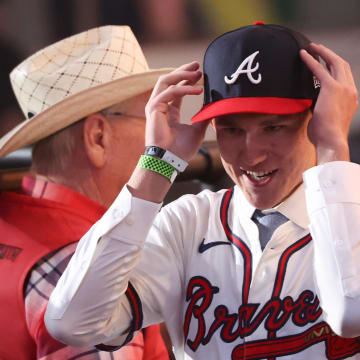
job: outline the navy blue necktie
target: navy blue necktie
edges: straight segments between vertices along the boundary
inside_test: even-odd
[[[264,250],[265,246],[270,239],[275,229],[289,220],[285,216],[278,212],[273,212],[265,214],[260,210],[256,209],[252,217],[252,219],[258,227],[259,231],[259,238],[262,250]]]

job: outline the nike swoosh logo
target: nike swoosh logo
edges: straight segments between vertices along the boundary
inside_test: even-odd
[[[211,248],[215,246],[222,245],[231,245],[231,243],[229,242],[218,241],[205,244],[205,242],[204,244],[205,238],[203,238],[203,239],[199,246],[199,253],[202,253]]]

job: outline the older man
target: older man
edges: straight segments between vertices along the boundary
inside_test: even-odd
[[[1,255],[0,260],[1,298],[0,315],[2,320],[0,354],[0,359],[108,359],[109,354],[94,347],[72,348],[52,339],[44,326],[43,317],[49,296],[76,248],[77,242],[103,214],[130,176],[144,147],[145,119],[144,110],[149,94],[159,75],[167,73],[168,69],[150,70],[141,49],[129,27],[123,26],[105,26],[78,34],[47,47],[25,60],[12,71],[10,78],[18,101],[27,119],[0,139],[0,156],[34,143],[33,154],[32,176],[23,178],[21,193],[3,193],[0,198]],[[128,336],[124,348],[111,354],[114,359],[168,359],[168,354],[159,330],[159,325],[144,328],[133,340]],[[130,302],[134,293],[130,283],[127,294]],[[104,302],[110,300],[104,296]]]

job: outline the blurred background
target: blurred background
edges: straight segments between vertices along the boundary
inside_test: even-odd
[[[331,48],[351,64],[357,86],[360,86],[360,0],[346,0],[341,3],[337,0],[199,0],[8,0],[0,0],[0,55],[1,81],[0,136],[7,131],[10,117],[22,121],[23,117],[15,102],[8,78],[9,71],[22,60],[36,51],[58,40],[91,28],[107,24],[130,25],[143,48],[151,68],[175,66],[195,60],[201,61],[207,46],[212,39],[226,31],[261,20],[267,23],[276,23],[289,26],[302,32],[315,42],[319,42]],[[184,192],[197,192],[206,187],[219,188],[232,185],[222,171],[213,171],[220,167],[220,163],[215,159],[210,170],[208,159],[214,150],[210,144],[203,150],[203,171],[195,181],[184,179],[175,186],[169,196],[169,201]],[[360,111],[358,111],[351,127],[350,142],[353,161],[360,162]],[[182,120],[187,121],[201,107],[202,97],[187,99],[184,103]],[[205,140],[211,144],[215,135],[209,130]]]

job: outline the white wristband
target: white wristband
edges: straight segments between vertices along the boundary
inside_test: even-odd
[[[168,150],[167,149],[164,155],[163,154],[162,160],[173,166],[178,172],[183,172],[186,168],[188,164],[188,163],[177,156]]]
[[[164,161],[165,162],[170,165],[179,172],[183,172],[187,166],[189,164],[188,163],[177,156],[170,151],[164,149],[157,146],[146,146],[146,148],[144,154],[145,155],[156,157]]]

